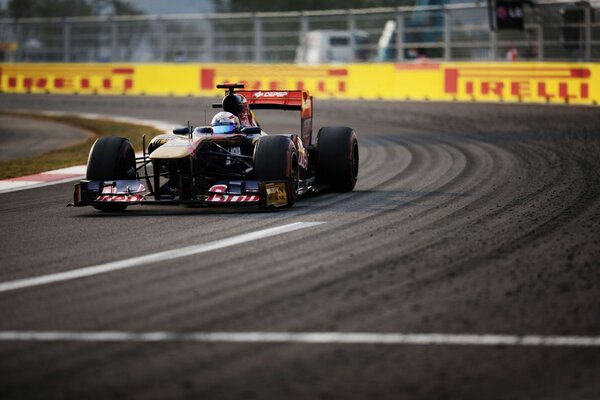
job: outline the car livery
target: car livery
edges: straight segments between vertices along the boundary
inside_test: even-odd
[[[272,91],[243,90],[243,84],[217,84],[226,91],[223,101],[212,106],[237,115],[246,103],[254,121],[254,110],[267,109],[300,111],[300,124],[298,133],[266,134],[259,125],[243,127],[234,133],[221,134],[213,132],[212,126],[176,128],[172,133],[158,135],[147,143],[144,138],[142,157],[136,157],[129,140],[118,137],[102,137],[95,142],[90,151],[86,178],[75,185],[73,207],[91,206],[102,211],[117,212],[135,204],[150,205],[180,204],[206,206],[229,205],[251,205],[266,208],[292,206],[300,195],[328,188],[337,191],[351,191],[357,182],[359,157],[357,136],[349,127],[322,127],[314,140],[312,132],[313,100],[307,90]]]

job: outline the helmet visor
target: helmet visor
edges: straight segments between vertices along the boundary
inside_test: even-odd
[[[231,133],[235,131],[235,126],[232,122],[232,124],[222,125],[217,125],[212,127],[214,133],[218,133],[216,134],[223,133]]]

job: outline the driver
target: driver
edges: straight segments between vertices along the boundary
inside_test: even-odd
[[[240,107],[239,116],[242,126],[250,126],[254,127],[259,126],[255,118],[253,113],[250,109],[247,100],[244,96],[239,94],[235,94],[238,100]]]
[[[241,127],[239,119],[233,114],[229,112],[224,111],[216,114],[211,121],[211,125],[214,133],[220,134],[235,133],[239,133]]]

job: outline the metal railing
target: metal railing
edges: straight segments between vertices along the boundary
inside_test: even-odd
[[[407,61],[416,58],[447,60],[501,60],[515,53],[518,60],[600,60],[600,14],[598,9],[580,3],[540,0],[541,4],[525,8],[525,30],[493,31],[489,28],[487,5],[483,2],[421,7],[399,7],[301,12],[122,16],[114,17],[33,18],[20,20],[0,19],[0,61],[11,62],[245,62],[268,63],[311,62],[298,57],[300,47],[322,47],[326,54],[318,62],[348,61],[352,62]],[[345,32],[351,40],[347,41],[346,55],[334,54],[337,49],[331,43],[306,45],[306,41],[312,31]],[[386,23],[392,28],[386,44],[382,37]],[[578,18],[574,21],[565,17],[565,13]]]

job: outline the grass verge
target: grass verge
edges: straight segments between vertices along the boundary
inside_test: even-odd
[[[65,148],[53,150],[42,154],[10,160],[0,161],[0,179],[4,179],[33,174],[55,169],[78,165],[86,164],[90,148],[96,139],[103,136],[119,136],[129,139],[136,151],[142,151],[142,136],[146,135],[147,141],[162,132],[154,128],[126,123],[103,120],[88,119],[66,116],[49,116],[25,113],[2,113],[0,114],[28,118],[34,118],[73,125],[93,132],[95,136],[79,143]]]

